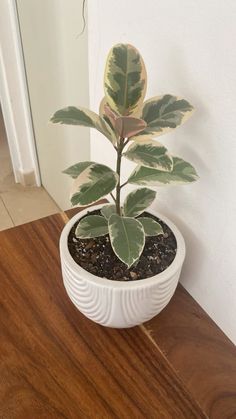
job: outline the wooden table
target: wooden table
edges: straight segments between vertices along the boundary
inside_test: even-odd
[[[236,418],[236,351],[234,346],[183,288],[179,286],[173,299],[161,314],[142,326],[124,330],[119,330],[104,328],[89,321],[70,302],[63,287],[60,268],[58,245],[60,233],[67,219],[73,215],[74,209],[64,213],[55,215],[5,231],[0,233],[0,343],[0,419],[101,418],[156,418],[212,418],[219,419]]]

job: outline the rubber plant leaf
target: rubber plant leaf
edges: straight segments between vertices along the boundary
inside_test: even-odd
[[[77,125],[96,129],[104,135],[114,144],[116,143],[116,137],[110,127],[105,120],[94,112],[88,109],[84,108],[79,108],[72,106],[70,106],[63,109],[57,111],[51,118],[51,122],[56,123],[71,125]]]
[[[138,111],[143,102],[146,91],[146,69],[142,58],[139,52],[132,45],[126,44],[117,44],[109,52],[106,64],[104,78],[104,88],[106,100],[107,103],[114,112],[121,116],[128,116],[133,114]]]
[[[119,117],[115,119],[114,126],[116,131],[119,135],[120,137],[125,138],[129,138],[141,132],[145,129],[147,125],[145,121],[141,119],[133,117],[128,117],[122,116],[124,117]]]
[[[138,220],[142,225],[144,229],[145,235],[146,236],[155,236],[163,234],[163,230],[161,225],[157,222],[151,218],[147,217],[139,217]]]
[[[123,117],[118,116],[115,112],[114,113],[106,102],[104,97],[100,105],[100,114],[106,121],[110,126],[115,133],[117,137],[129,138],[135,135],[144,130],[146,126],[146,122],[140,118],[130,117],[132,116],[127,117],[123,116]]]
[[[104,107],[104,112],[105,114],[109,119],[114,129],[116,120],[118,117],[118,115],[110,109],[110,108],[105,102]]]
[[[80,221],[76,228],[75,234],[77,238],[81,238],[82,239],[98,237],[108,234],[108,225],[107,221],[104,217],[97,215],[88,215]]]
[[[99,113],[100,117],[102,117],[109,126],[111,131],[113,132],[113,136],[116,138],[116,142],[117,141],[119,137],[116,131],[115,130],[114,125],[115,119],[120,115],[118,115],[110,109],[111,108],[107,105],[106,98],[105,96],[100,103],[99,109]]]
[[[143,250],[145,242],[145,235],[144,230],[142,225],[139,221],[134,218],[126,217],[122,217],[117,214],[113,214],[109,219],[108,226],[110,239],[113,250],[119,259],[129,267],[131,267],[139,258]]]
[[[84,165],[78,176],[74,181],[72,190],[71,199],[72,205],[76,205],[85,206],[97,202],[101,198],[105,196],[113,190],[117,184],[118,180],[118,176],[113,170],[108,167],[104,165],[93,162],[85,162],[90,164],[86,166],[83,161],[82,163],[78,163],[78,167],[80,170],[80,165]]]
[[[154,168],[163,171],[172,171],[173,167],[173,162],[172,158],[165,147],[162,144],[155,140],[149,139],[150,140],[145,140],[137,142],[132,142],[127,150],[124,154],[125,157],[134,162],[143,166]]]
[[[102,216],[105,217],[106,220],[109,220],[110,216],[115,213],[116,213],[116,206],[112,204],[113,205],[106,205],[102,207],[101,212]]]
[[[77,163],[64,170],[63,173],[68,175],[75,179],[79,176],[79,174],[85,170],[85,169],[91,165],[91,163],[90,161],[87,161],[83,162]]]
[[[144,212],[147,207],[149,207],[154,200],[156,196],[156,192],[150,189],[146,188],[141,188],[135,190],[128,194],[124,202],[123,211],[124,211],[124,215],[128,217],[136,217]]]
[[[144,102],[142,110],[139,116],[142,119],[147,123],[147,127],[143,131],[133,138],[134,140],[141,137],[146,138],[152,136],[158,136],[166,133],[176,128],[188,120],[191,116],[194,110],[193,106],[186,100],[182,98],[168,94],[163,96],[158,97],[154,97]]]
[[[129,183],[133,184],[155,186],[161,186],[171,184],[184,184],[193,182],[197,180],[198,176],[193,166],[189,163],[178,157],[173,157],[173,170],[170,172],[166,172],[151,168],[142,166],[137,166],[131,174],[128,180]]]

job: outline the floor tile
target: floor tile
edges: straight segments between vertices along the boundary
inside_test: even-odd
[[[0,199],[0,231],[13,227],[13,223],[7,211],[1,198]]]
[[[14,178],[9,150],[3,120],[0,108],[0,218],[0,228],[1,230],[28,222],[59,212],[60,210],[56,204],[43,187],[25,187],[19,184],[16,184]]]
[[[0,195],[15,225],[19,225],[31,221],[59,212],[60,210],[55,203],[43,188],[35,187],[24,187],[18,184],[16,184],[5,192],[1,192]]]

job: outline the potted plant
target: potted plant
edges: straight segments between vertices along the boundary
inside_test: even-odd
[[[130,44],[116,44],[109,53],[105,69],[104,86],[105,96],[101,102],[99,115],[87,109],[70,106],[56,112],[50,120],[54,123],[79,125],[97,129],[111,142],[117,157],[116,169],[114,170],[102,164],[90,161],[76,163],[63,172],[74,179],[71,197],[72,205],[87,206],[110,194],[112,201],[108,204],[94,206],[91,210],[86,209],[74,216],[63,229],[60,241],[60,252],[64,285],[71,300],[84,315],[96,322],[109,327],[131,327],[148,320],[157,314],[167,305],[173,294],[177,285],[185,255],[185,245],[183,237],[175,225],[165,217],[152,210],[146,211],[155,198],[156,192],[152,187],[174,184],[190,183],[197,179],[196,171],[191,164],[169,153],[166,147],[154,138],[176,128],[188,119],[193,111],[193,106],[186,100],[169,94],[144,101],[147,80],[144,62],[139,52]],[[125,182],[121,184],[121,163],[123,159],[130,159],[136,166]],[[137,189],[132,190],[121,204],[121,191],[127,184],[138,185]]]

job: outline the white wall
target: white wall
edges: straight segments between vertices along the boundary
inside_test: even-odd
[[[192,162],[199,172],[200,180],[194,185],[160,188],[155,207],[172,218],[183,232],[187,245],[187,256],[181,280],[184,286],[232,340],[236,343],[236,233],[236,99],[236,51],[235,47],[236,33],[236,2],[232,0],[183,0],[179,1],[173,0],[158,1],[154,0],[139,1],[135,0],[89,0],[89,57],[91,108],[96,110],[103,94],[102,83],[105,57],[112,45],[119,42],[125,42],[133,44],[139,49],[145,60],[149,77],[147,96],[151,96],[170,93],[185,97],[197,108],[194,117],[175,132],[159,138],[172,152]],[[114,165],[114,155],[110,146],[105,153],[104,145],[109,143],[98,134],[92,131],[91,142],[92,159]],[[126,162],[123,168],[127,175],[131,165]]]
[[[82,0],[41,0],[17,0],[22,39],[35,134],[41,174],[43,185],[61,208],[66,209],[70,207],[69,197],[71,185],[71,180],[60,172],[78,161],[90,159],[89,132],[87,128],[49,124],[50,117],[56,110],[71,105],[77,105],[88,106],[89,99],[88,82],[87,31],[80,37],[78,36],[82,28]]]
[[[14,0],[0,0],[0,98],[10,151],[13,168],[16,182],[20,182],[24,184],[40,184],[40,179],[37,160],[30,112],[29,101],[27,92],[23,58],[19,30],[17,14]]]

